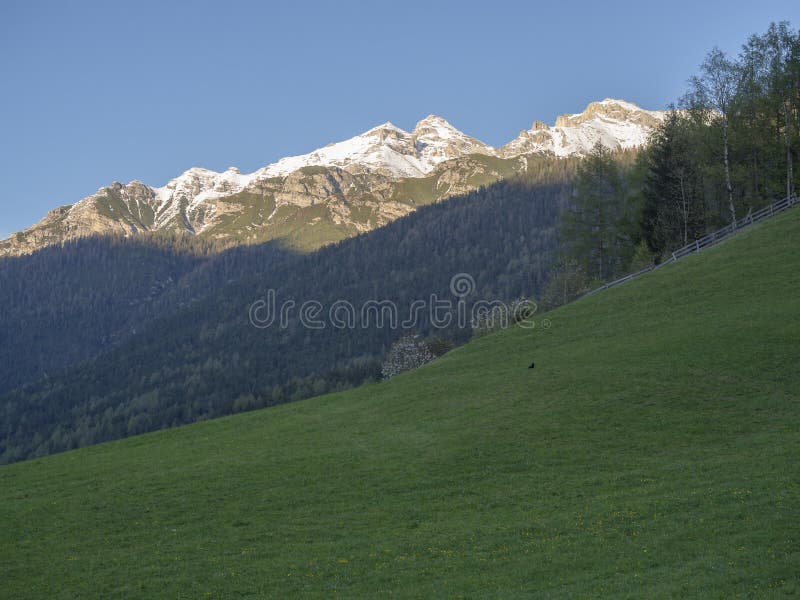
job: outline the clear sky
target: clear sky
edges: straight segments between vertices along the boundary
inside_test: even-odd
[[[287,155],[305,153],[325,144],[347,138],[388,120],[407,130],[429,113],[439,114],[465,132],[495,146],[507,142],[537,119],[552,123],[558,114],[581,111],[588,102],[606,97],[622,98],[651,109],[662,108],[684,93],[685,82],[714,44],[734,53],[751,33],[762,33],[771,21],[788,20],[800,26],[799,1],[658,2],[454,1],[426,0],[295,2],[110,2],[0,0],[0,238],[36,222],[52,207],[73,202],[114,181],[140,180],[157,187],[193,165],[222,170],[232,165],[247,173]]]

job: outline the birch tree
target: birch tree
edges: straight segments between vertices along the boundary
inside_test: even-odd
[[[740,71],[735,61],[728,58],[723,51],[716,46],[706,57],[701,66],[701,75],[690,78],[690,85],[689,102],[691,106],[709,109],[715,113],[721,127],[723,166],[729,213],[731,222],[736,223],[736,211],[733,194],[733,187],[731,183],[729,129],[732,104],[737,91],[740,77]]]
[[[791,31],[788,22],[772,23],[764,35],[752,35],[743,49],[742,56],[747,66],[746,70],[755,80],[765,96],[780,117],[775,121],[781,130],[785,164],[785,192],[787,197],[791,196],[794,190],[793,175],[793,143],[794,115],[797,109],[797,98],[800,93],[800,34],[795,34]]]

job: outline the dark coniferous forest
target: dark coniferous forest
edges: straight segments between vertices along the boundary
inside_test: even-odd
[[[254,328],[249,319],[249,306],[273,290],[278,304],[285,300],[320,302],[326,309],[339,299],[361,308],[369,300],[389,300],[396,304],[402,321],[411,313],[411,303],[434,294],[443,299],[455,299],[449,289],[452,276],[466,272],[475,280],[475,291],[464,299],[470,305],[480,299],[503,300],[540,295],[558,243],[558,214],[572,191],[559,161],[552,173],[545,168],[529,180],[508,180],[418,211],[381,229],[305,255],[291,253],[274,244],[237,248],[209,257],[171,251],[163,241],[159,246],[118,239],[93,239],[76,242],[64,249],[0,263],[1,276],[17,282],[17,288],[2,286],[16,310],[14,318],[3,319],[3,335],[19,353],[4,363],[2,381],[30,381],[2,396],[2,457],[6,462],[347,388],[380,377],[381,360],[393,341],[408,333],[463,342],[471,337],[471,326],[432,327],[426,311],[411,331],[398,327],[310,328],[302,326],[295,311],[286,327]],[[56,332],[74,352],[56,357],[58,346],[34,343]],[[45,372],[45,365],[62,364],[65,369]],[[23,301],[39,297],[48,299],[45,303]],[[128,280],[122,274],[131,272],[139,274]],[[62,274],[54,280],[49,268]]]

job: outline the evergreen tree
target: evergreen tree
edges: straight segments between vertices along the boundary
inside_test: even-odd
[[[630,218],[622,176],[611,152],[599,142],[578,168],[575,184],[575,193],[571,203],[562,219],[562,237],[567,241],[571,255],[586,269],[590,276],[603,280],[611,278],[622,269],[624,261],[625,247],[629,242],[629,222]]]
[[[701,236],[705,230],[704,209],[697,190],[697,177],[692,163],[686,124],[679,111],[671,110],[662,125],[653,136],[647,157],[647,170],[643,187],[644,203],[642,214],[642,236],[651,252],[658,256],[670,249],[687,244],[689,240]]]

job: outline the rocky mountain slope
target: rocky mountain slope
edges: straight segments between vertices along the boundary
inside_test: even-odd
[[[387,122],[346,141],[329,145],[305,155],[285,158],[247,175],[232,167],[222,173],[193,167],[161,187],[152,187],[135,180],[127,184],[115,182],[74,204],[53,209],[39,223],[0,242],[0,256],[25,254],[74,238],[112,233],[130,235],[151,231],[177,231],[206,237],[231,245],[253,243],[276,239],[295,249],[309,250],[383,225],[417,208],[527,170],[530,155],[575,156],[587,153],[597,141],[612,149],[629,149],[645,144],[650,130],[664,118],[664,112],[644,110],[626,101],[608,99],[590,104],[582,113],[560,116],[552,127],[538,121],[508,144],[497,149],[461,132],[439,116],[431,115],[420,121],[410,133]]]

